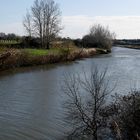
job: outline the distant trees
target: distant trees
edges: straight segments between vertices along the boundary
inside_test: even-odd
[[[76,46],[81,47],[82,47],[83,44],[82,39],[74,39],[73,41]]]
[[[4,39],[6,36],[6,34],[2,32],[0,32],[0,39]]]
[[[84,48],[85,47],[95,47],[107,49],[109,51],[111,51],[112,43],[112,42],[115,38],[115,34],[110,32],[108,28],[106,27],[101,26],[103,25],[98,24],[97,25],[93,25],[90,29],[89,34],[84,36],[83,39]]]
[[[21,37],[13,33],[6,34],[2,32],[0,34],[0,40],[14,40],[18,41],[22,38]]]
[[[61,29],[60,25],[61,17],[60,19],[61,13],[58,4],[53,1],[55,0],[35,0],[33,6],[31,8],[31,13],[27,12],[26,16],[24,18],[23,24],[25,28],[29,35],[29,36],[33,35],[40,38],[41,46],[42,48],[46,48],[48,49],[50,48],[50,44],[53,39],[57,36]]]

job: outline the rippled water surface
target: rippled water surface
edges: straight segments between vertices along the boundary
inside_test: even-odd
[[[27,68],[4,72],[0,74],[0,140],[57,140],[61,139],[65,135],[65,131],[68,129],[68,125],[64,123],[64,108],[61,106],[65,99],[64,93],[60,90],[63,83],[63,76],[65,72],[69,73],[76,72],[82,74],[83,69],[88,75],[92,66],[98,65],[99,69],[103,69],[108,66],[108,73],[107,75],[110,79],[112,85],[117,81],[117,86],[114,92],[118,92],[121,94],[127,94],[127,91],[134,87],[136,88],[140,87],[140,50],[136,50],[128,49],[124,48],[114,47],[111,54],[96,56],[98,57],[83,60],[68,64],[61,64],[54,66],[49,67],[47,66],[43,67],[31,68]]]

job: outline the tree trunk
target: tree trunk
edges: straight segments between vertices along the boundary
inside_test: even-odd
[[[92,140],[98,140],[97,135],[95,134],[92,135]]]
[[[47,42],[47,46],[46,49],[50,49],[50,44],[51,43]]]
[[[93,129],[95,129],[92,135],[93,135],[93,136],[92,140],[98,140],[97,129],[97,123],[95,123],[95,128]],[[96,122],[95,120],[94,122]]]

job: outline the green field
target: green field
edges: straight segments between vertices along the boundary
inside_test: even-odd
[[[12,40],[0,40],[0,45],[15,45],[20,43],[20,41]]]
[[[59,48],[52,48],[48,50],[44,49],[33,49],[25,48],[27,49],[23,49],[21,50],[27,53],[32,56],[43,56],[52,54],[56,55],[54,54],[58,55],[56,54],[61,54],[61,49]]]

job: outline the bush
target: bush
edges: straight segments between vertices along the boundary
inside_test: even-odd
[[[107,27],[104,27],[99,24],[92,26],[90,30],[89,34],[83,37],[83,41],[84,47],[93,47],[102,48],[108,50],[110,53],[112,45],[113,41],[113,40],[115,37],[114,33],[111,33]]]
[[[23,37],[22,39],[22,43],[20,44],[21,48],[40,48],[41,45],[39,39],[38,38],[28,37]]]
[[[70,49],[68,48],[60,48],[60,55],[61,55],[67,60],[68,57],[70,53]]]
[[[125,96],[121,97],[117,96],[116,98],[117,100],[114,105],[116,107],[118,114],[117,112],[116,118],[115,120],[120,130],[121,136],[123,140],[130,140],[134,139],[139,140],[140,138],[140,92],[138,91],[132,91],[130,95]]]

